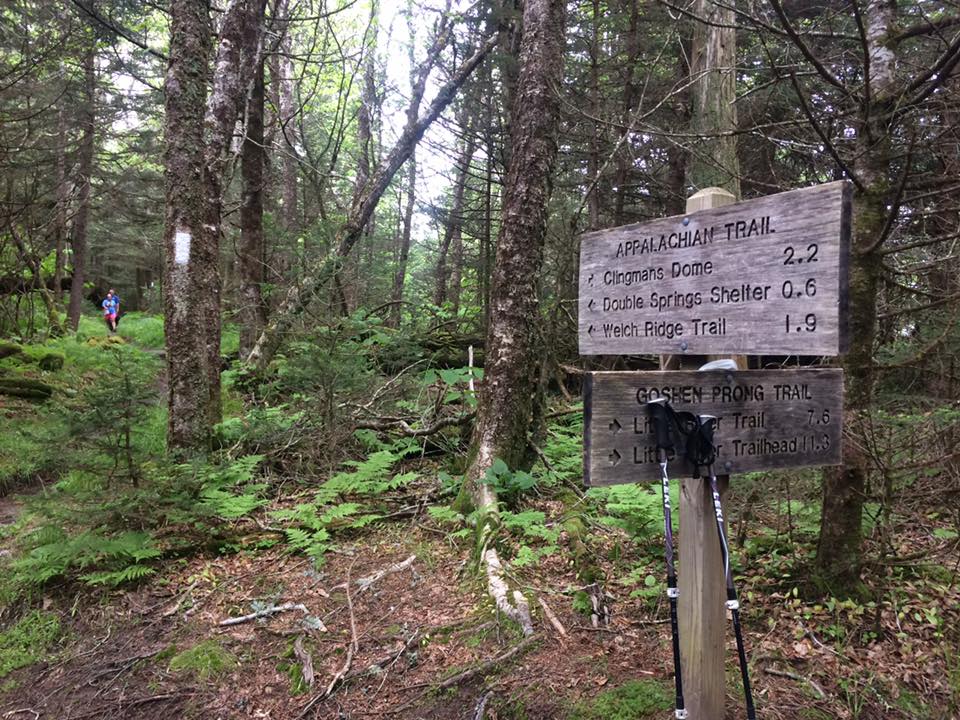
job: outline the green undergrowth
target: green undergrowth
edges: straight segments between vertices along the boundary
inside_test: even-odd
[[[146,349],[160,349],[164,347],[165,340],[164,335],[163,318],[158,315],[153,315],[137,312],[123,313],[117,328],[117,332],[121,337]]]
[[[291,550],[302,553],[311,558],[317,566],[323,563],[324,556],[331,546],[332,533],[336,531],[356,530],[376,521],[382,516],[377,507],[385,494],[401,490],[418,479],[418,473],[397,468],[407,456],[420,451],[420,442],[408,438],[383,443],[373,435],[360,432],[370,451],[365,460],[351,460],[344,463],[350,469],[333,474],[314,493],[311,501],[273,511],[270,516],[281,525],[286,543]]]
[[[672,707],[672,700],[670,694],[662,684],[652,680],[630,681],[619,687],[604,691],[592,699],[579,702],[568,715],[568,720],[640,720],[657,717]]]
[[[187,649],[176,654],[170,659],[168,667],[171,672],[189,674],[201,681],[207,681],[216,679],[236,668],[239,664],[235,656],[228,651],[215,639],[210,639],[201,642]]]
[[[1,360],[0,368],[23,373],[40,373],[30,359],[55,350],[64,356],[63,367],[42,377],[56,387],[55,403],[18,403],[0,415],[0,489],[44,479],[39,491],[23,497],[24,511],[16,524],[15,555],[0,559],[0,600],[7,602],[30,595],[54,580],[109,586],[134,582],[154,574],[166,557],[204,550],[220,551],[233,548],[233,523],[266,503],[266,485],[262,481],[262,455],[218,453],[192,464],[172,464],[165,458],[166,407],[157,394],[157,377],[163,365],[149,347],[163,340],[157,317],[132,315],[130,342],[82,322],[78,336],[53,339],[42,345],[25,345],[21,354]]]
[[[35,610],[27,614],[8,629],[0,632],[0,678],[4,678],[12,671],[32,664],[47,656],[49,648],[60,638],[61,630],[59,620],[55,614]]]

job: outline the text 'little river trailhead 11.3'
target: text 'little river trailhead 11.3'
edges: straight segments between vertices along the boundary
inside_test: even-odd
[[[679,216],[582,235],[579,283],[579,348],[582,355],[657,353],[692,354],[723,353],[838,355],[846,350],[846,298],[852,191],[849,182],[840,181]]]
[[[589,233],[581,237],[579,288],[579,345],[581,355],[659,354],[661,372],[587,372],[584,379],[584,480],[588,487],[660,480],[664,515],[665,558],[673,649],[676,720],[718,720],[725,716],[724,613],[729,613],[734,629],[747,719],[756,718],[722,500],[729,474],[842,463],[843,369],[808,367],[747,371],[747,356],[837,356],[847,351],[848,269],[852,208],[852,184],[841,181],[737,203],[723,188],[705,188],[688,199],[686,215]],[[675,568],[669,475],[680,478],[680,572]]]

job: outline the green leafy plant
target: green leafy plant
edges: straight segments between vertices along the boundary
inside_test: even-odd
[[[520,470],[511,470],[503,460],[496,458],[480,481],[493,487],[496,491],[501,501],[509,507],[515,507],[521,495],[536,485],[536,478],[530,473]]]

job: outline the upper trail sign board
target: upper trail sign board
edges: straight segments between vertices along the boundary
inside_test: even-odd
[[[581,354],[770,354],[837,355],[846,351],[847,275],[853,189],[848,181],[839,181],[693,213],[582,235],[579,283],[579,346]]]

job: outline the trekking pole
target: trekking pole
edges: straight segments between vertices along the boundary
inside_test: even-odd
[[[678,619],[678,601],[679,593],[674,558],[668,465],[668,452],[674,448],[671,430],[671,418],[666,399],[662,398],[647,403],[656,438],[657,456],[660,468],[665,537],[665,557],[667,573],[667,595],[669,599],[675,686],[675,719],[682,720],[688,717],[683,696]]]
[[[702,414],[699,418],[699,441],[697,465],[704,466],[708,474],[712,496],[726,583],[726,607],[731,613],[743,685],[748,720],[756,720],[756,714],[753,702],[744,643],[739,613],[739,603],[733,579],[723,513],[717,479],[714,470],[715,449],[713,445],[713,436],[715,417]]]

